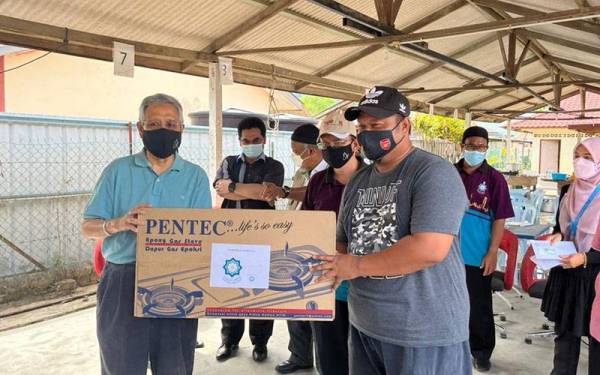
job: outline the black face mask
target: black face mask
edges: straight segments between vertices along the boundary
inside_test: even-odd
[[[161,129],[150,131],[144,131],[142,137],[145,148],[153,155],[161,159],[165,159],[177,152],[181,142],[181,132],[162,128]]]
[[[403,141],[404,137],[398,142],[394,141],[393,131],[402,123],[400,122],[393,128],[388,130],[374,131],[361,131],[358,136],[359,142],[366,157],[372,161],[377,161],[381,159],[394,149],[397,145]]]
[[[354,154],[352,150],[352,144],[348,144],[350,145],[335,148],[331,147],[328,147],[324,150],[322,152],[324,160],[334,169],[338,169],[342,167],[352,158]]]

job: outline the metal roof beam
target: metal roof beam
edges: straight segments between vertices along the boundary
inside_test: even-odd
[[[400,38],[404,35],[411,35],[409,34],[402,34],[402,32],[386,25],[352,9],[332,0],[308,0],[341,15],[363,24],[387,36],[374,39],[389,38]],[[506,80],[493,76],[486,72],[473,66],[466,64],[455,59],[434,51],[419,43],[403,43],[402,47],[406,48],[437,60],[436,65],[425,68],[433,70],[445,64],[449,64],[478,75],[490,78],[502,83],[508,82]],[[391,85],[395,86],[400,85],[404,82],[398,80]],[[363,43],[373,41],[373,39],[362,40]],[[351,42],[338,42],[341,43],[353,43]]]
[[[500,10],[524,16],[541,16],[549,13],[507,2],[494,0],[469,0],[476,4],[498,10]],[[580,31],[592,33],[596,35],[600,33],[600,25],[579,20],[577,21],[568,21],[557,23],[563,26]],[[589,7],[578,6],[581,9],[585,9]]]
[[[326,76],[340,70],[373,53],[384,47],[380,45],[375,45],[356,52],[340,60],[331,63],[317,70],[313,74],[321,77]],[[465,0],[458,0],[430,14],[410,25],[400,30],[403,33],[409,33],[417,30],[447,15],[465,5]],[[418,56],[420,60],[430,61],[417,55],[400,49],[392,48],[392,51],[404,54],[410,54],[411,57]],[[304,82],[299,82],[296,87],[299,89],[309,84]],[[458,73],[450,71],[451,74],[457,75]]]
[[[578,20],[590,18],[600,15],[600,5],[583,9],[578,9],[548,13],[543,15],[522,17],[456,27],[424,32],[399,35],[389,35],[370,39],[299,45],[225,51],[218,54],[234,56],[234,55],[311,50],[341,48],[379,44],[396,43],[414,45],[419,42],[430,40],[443,39],[460,36],[470,35],[523,28],[545,24],[559,23],[568,20]],[[317,3],[338,3],[330,0],[308,0]],[[383,30],[389,27],[383,25]],[[376,21],[377,26],[381,24]]]
[[[513,88],[519,88],[527,86],[531,87],[544,86],[552,86],[556,85],[563,86],[600,82],[600,78],[596,79],[588,78],[590,79],[572,80],[551,81],[539,82],[526,82],[514,83],[503,85],[492,85],[470,86],[449,87],[433,88],[425,89],[427,88],[402,88],[399,90],[406,94],[415,93],[428,93],[435,92],[464,91],[489,90]]]

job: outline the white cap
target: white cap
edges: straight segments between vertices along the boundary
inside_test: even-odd
[[[347,121],[344,117],[344,110],[339,109],[332,112],[323,118],[321,120],[319,124],[320,134],[319,132],[319,137],[326,134],[330,134],[334,136],[339,139],[344,139],[351,135],[356,136],[356,127],[354,123]]]

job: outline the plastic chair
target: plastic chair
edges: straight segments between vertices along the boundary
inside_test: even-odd
[[[517,263],[519,242],[518,237],[509,230],[505,230],[500,245],[499,250],[505,252],[507,257],[505,271],[495,271],[492,276],[492,289],[495,295],[502,299],[507,304],[511,310],[515,310],[510,302],[501,294],[502,291],[507,290],[512,290],[514,286],[514,277]]]
[[[520,275],[521,279],[521,285],[524,291],[528,293],[531,298],[542,299],[547,282],[546,278],[541,279],[536,277],[537,272],[535,263],[530,259],[534,254],[533,248],[529,246],[524,257],[522,262]],[[528,344],[532,344],[533,339],[537,337],[553,337],[555,334],[554,330],[551,330],[549,324],[543,324],[542,330],[528,333],[524,341]],[[538,238],[538,240],[546,240],[550,235],[545,235]]]
[[[518,238],[513,233],[508,230],[505,230],[499,249],[505,253],[506,253],[506,266],[504,271],[496,270],[492,275],[492,287],[493,295],[498,297],[509,306],[510,310],[515,310],[512,305],[501,292],[505,290],[512,290],[514,286],[514,278],[517,261],[518,251]],[[504,339],[507,338],[507,333],[505,327],[497,323],[495,323],[496,328],[500,331],[500,337]],[[506,317],[504,313],[495,313],[494,316],[498,316],[501,321],[506,321]]]
[[[531,223],[538,223],[541,213],[541,211],[544,199],[544,192],[540,190],[535,190],[537,191],[532,192],[529,202],[529,204],[533,207],[534,215],[533,222]]]

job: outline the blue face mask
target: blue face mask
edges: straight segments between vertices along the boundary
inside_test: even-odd
[[[468,165],[474,167],[474,166],[478,166],[484,162],[486,158],[486,154],[485,152],[475,151],[464,151],[464,158]]]
[[[251,159],[255,159],[259,157],[263,152],[264,146],[263,144],[251,144],[249,145],[242,145],[242,150],[244,155],[249,158]]]

